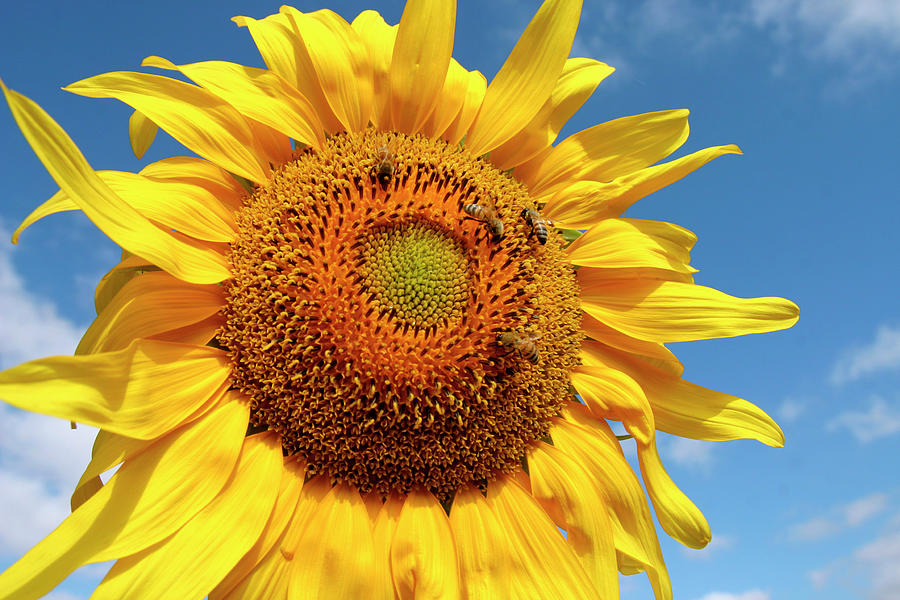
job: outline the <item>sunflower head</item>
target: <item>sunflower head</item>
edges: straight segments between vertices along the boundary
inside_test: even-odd
[[[368,10],[349,23],[331,11],[304,13],[286,5],[266,19],[235,18],[255,40],[266,69],[216,61],[180,65],[152,56],[143,66],[181,72],[193,84],[155,74],[122,71],[92,77],[65,88],[83,96],[116,98],[135,108],[128,127],[135,153],[142,156],[160,127],[198,156],[164,158],[135,173],[93,170],[63,130],[31,100],[2,87],[21,130],[62,189],[30,215],[15,234],[47,214],[77,207],[124,249],[122,259],[97,285],[97,317],[72,356],[41,359],[0,373],[0,397],[13,405],[101,428],[90,462],[72,497],[73,515],[0,577],[0,598],[39,598],[81,564],[117,559],[97,597],[324,598],[613,598],[618,592],[617,572],[646,572],[658,599],[672,596],[650,511],[651,502],[663,529],[685,545],[702,548],[711,538],[706,519],[666,474],[656,450],[655,429],[697,439],[722,440],[746,437],[781,446],[784,435],[762,410],[743,400],[684,381],[682,366],[664,344],[781,329],[797,321],[797,306],[781,298],[737,298],[694,283],[689,253],[696,236],[675,224],[622,217],[631,204],[738,147],[718,145],[664,162],[687,138],[687,110],[671,110],[619,118],[556,141],[561,128],[613,68],[596,60],[569,57],[582,4],[577,0],[546,0],[491,83],[452,58],[456,3],[410,0],[395,27]],[[646,493],[606,420],[621,422],[634,440]]]

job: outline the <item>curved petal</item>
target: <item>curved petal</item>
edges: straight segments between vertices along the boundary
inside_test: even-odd
[[[466,102],[470,83],[470,73],[455,60],[451,58],[446,77],[440,91],[435,100],[434,108],[421,130],[423,135],[433,138],[440,138],[455,121]]]
[[[462,598],[474,600],[485,598],[510,598],[510,555],[505,532],[485,499],[477,488],[470,485],[458,490],[454,498],[449,517],[450,526],[456,549],[459,564]]]
[[[481,108],[466,137],[466,146],[476,156],[487,153],[509,140],[528,125],[551,95],[562,72],[573,43],[580,16],[582,0],[546,0],[530,22],[501,68],[488,87]]]
[[[532,597],[547,600],[568,600],[574,598],[594,598],[599,597],[589,577],[557,528],[537,503],[513,478],[503,475],[488,484],[488,503],[505,533],[511,553],[511,597],[520,598]]]
[[[91,596],[97,600],[133,597],[162,598],[166,597],[197,598],[204,597],[257,541],[271,513],[278,490],[282,460],[280,436],[267,432],[245,438],[240,456],[229,481],[214,499],[173,535],[159,544],[117,561]]]
[[[89,463],[76,486],[70,501],[71,508],[73,512],[98,491],[103,484],[100,479],[100,475],[129,458],[146,449],[152,444],[152,440],[139,440],[101,430],[97,433],[92,449],[92,456]]]
[[[639,566],[637,570],[628,569],[631,573],[646,570],[657,600],[672,600],[672,591],[651,515],[642,487],[623,454],[619,444],[609,427],[602,420],[591,417],[584,406],[572,404],[564,413],[565,420],[558,419],[551,430],[554,445],[584,466],[596,486],[604,495],[611,520],[616,548],[619,553],[619,569],[624,572],[631,565]]]
[[[566,260],[575,265],[609,269],[628,268],[650,268],[689,274],[697,271],[690,266],[690,249],[696,241],[696,236],[689,231],[671,223],[634,219],[607,219],[595,225],[571,244],[565,251]]]
[[[600,181],[610,181],[658,162],[679,148],[688,137],[688,109],[676,109],[642,114],[621,118],[594,126],[574,134],[561,142],[545,155],[541,155],[516,169],[515,174],[528,185],[533,196],[541,198],[572,182],[585,180]]]
[[[159,271],[159,269],[141,257],[129,255],[126,250],[123,254],[123,259],[106,273],[97,284],[94,300],[95,308],[98,315],[103,312],[118,292],[133,278],[146,273]]]
[[[715,158],[727,154],[743,154],[735,144],[708,148],[669,162],[644,168],[621,176],[609,182],[593,181],[579,181],[557,188],[554,193],[540,195],[547,202],[542,212],[550,218],[575,228],[588,228],[608,218],[619,216],[636,201],[682,178]]]
[[[139,110],[183,145],[228,170],[257,183],[265,183],[269,167],[255,153],[256,143],[247,122],[233,107],[207,90],[171,78],[140,72],[111,72],[82,80],[66,86],[65,90],[84,96],[98,98],[115,98]]]
[[[225,206],[233,211],[241,207],[247,192],[233,176],[217,165],[204,159],[198,157],[176,156],[163,159],[149,164],[141,170],[140,174],[153,180],[174,181],[194,185],[204,188],[215,198]]]
[[[584,364],[606,366],[626,373],[640,385],[652,406],[657,429],[668,433],[701,440],[719,441],[746,438],[754,439],[771,446],[784,446],[784,433],[764,411],[743,399],[696,385],[655,367],[647,362],[594,341],[585,341],[582,345],[582,359]]]
[[[375,555],[375,576],[376,583],[373,598],[379,600],[395,600],[395,594],[390,565],[391,545],[404,502],[404,497],[397,493],[392,493],[387,498],[378,511],[373,523],[373,536]]]
[[[129,119],[129,137],[132,149],[136,157],[140,160],[149,148],[154,140],[159,127],[141,112],[136,110]]]
[[[660,367],[679,378],[685,369],[676,356],[661,343],[636,339],[606,325],[587,314],[582,314],[582,320],[581,329],[588,337],[628,353],[635,354],[656,360]]]
[[[591,95],[603,79],[610,75],[615,69],[604,63],[589,58],[570,58],[566,62],[562,72],[550,97],[526,127],[504,144],[492,150],[490,158],[492,164],[503,170],[512,168],[529,160],[552,144],[565,124]]]
[[[389,26],[378,12],[371,10],[367,10],[360,13],[354,20],[351,25],[368,49],[373,71],[373,105],[370,119],[375,126],[381,129],[388,129],[390,121],[390,69],[394,45],[398,29],[397,25]]]
[[[280,482],[274,506],[267,522],[259,538],[209,594],[210,600],[215,600],[225,597],[244,580],[271,550],[275,544],[282,536],[295,511],[303,484],[306,470],[304,464],[291,457],[286,457],[281,468]]]
[[[413,490],[407,496],[400,513],[391,543],[390,554],[390,567],[396,595],[400,600],[427,599],[451,599],[460,598],[458,566],[453,538],[448,518],[441,505],[433,495],[425,491]]]
[[[666,532],[681,543],[693,548],[703,548],[709,543],[711,536],[709,525],[700,511],[681,491],[668,476],[660,461],[656,447],[654,418],[650,404],[640,386],[632,379],[620,371],[604,367],[582,365],[574,368],[571,375],[573,384],[591,411],[598,417],[621,421],[637,443],[637,452],[643,478],[660,523]]]
[[[0,575],[0,600],[37,598],[46,593],[82,564],[105,561],[139,552],[172,535],[217,495],[229,478],[238,457],[249,418],[249,406],[242,403],[227,403],[202,419],[163,438],[124,464],[101,489],[23,557]]]
[[[782,298],[768,297],[746,299],[734,297],[709,287],[674,281],[627,279],[611,279],[602,270],[585,267],[578,270],[577,276],[581,292],[581,306],[586,313],[614,328],[636,338],[660,342],[671,342],[718,338],[773,331],[791,327],[798,319],[799,309],[794,303]]]
[[[225,317],[220,313],[216,313],[200,321],[181,327],[152,334],[147,338],[160,341],[201,346],[205,346],[215,337],[217,333],[225,323]]]
[[[298,90],[311,102],[325,129],[330,134],[344,129],[342,125],[329,105],[308,52],[302,42],[291,18],[286,13],[278,13],[259,20],[241,16],[231,19],[239,26],[248,28],[269,70],[279,75]]]
[[[280,10],[292,21],[295,33],[300,36],[299,54],[304,64],[308,59],[308,65],[329,106],[344,129],[348,131],[363,131],[367,125],[372,110],[373,94],[373,71],[368,50],[358,35],[344,19],[332,11],[323,9],[312,13],[303,13],[289,6],[282,6]],[[307,87],[299,87],[305,91]]]
[[[146,218],[168,229],[174,229],[201,240],[224,242],[232,242],[235,236],[235,225],[232,212],[224,206],[204,188],[185,183],[157,181],[134,173],[115,171],[97,171],[97,175],[118,197]],[[59,212],[79,209],[78,204],[69,198],[65,191],[61,190],[31,212],[13,234],[13,243],[17,242],[22,231],[43,217]]]
[[[127,347],[134,339],[152,336],[199,322],[217,313],[225,303],[224,293],[221,287],[213,285],[201,286],[185,283],[161,271],[147,273],[129,280],[120,290],[109,305],[87,329],[74,354],[87,354],[117,350]]]
[[[53,119],[31,100],[3,86],[3,90],[17,123],[39,158],[58,185],[101,230],[122,247],[148,259],[179,278],[196,283],[216,283],[230,276],[224,257],[214,250],[198,248],[182,242],[156,227],[110,190],[91,168],[71,139]]]
[[[462,104],[455,118],[441,135],[449,144],[454,145],[459,144],[464,139],[482,104],[486,93],[487,83],[485,76],[480,71],[470,71],[467,76],[466,92],[462,100]]]
[[[208,347],[198,347],[147,340],[137,340],[126,349],[114,352],[71,357],[63,356],[40,359],[0,372],[0,398],[16,407],[86,424],[138,439],[151,439],[174,429],[188,416],[204,404],[229,376],[231,368],[226,354],[220,350]]]
[[[371,598],[375,587],[375,562],[372,532],[366,507],[358,492],[347,484],[339,484],[332,488],[310,514],[304,526],[304,531],[294,551],[299,560],[292,561],[292,569],[288,592],[290,598],[298,600],[316,600],[320,598]]]
[[[531,480],[532,494],[556,524],[567,532],[566,539],[592,581],[601,598],[614,598],[618,596],[618,578],[616,572],[616,556],[611,521],[605,509],[604,499],[581,464],[558,449],[540,441],[528,454],[529,475]]]
[[[324,141],[323,127],[314,108],[307,98],[274,72],[223,61],[209,61],[180,65],[176,65],[165,59],[155,56],[144,58],[142,65],[180,71],[199,85],[226,101],[245,116],[266,125],[306,145],[318,148]]]
[[[393,48],[390,71],[390,128],[403,133],[412,134],[419,133],[434,109],[447,76],[453,48],[456,12],[456,0],[409,0],[404,8]]]

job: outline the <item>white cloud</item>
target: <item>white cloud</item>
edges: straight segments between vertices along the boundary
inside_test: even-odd
[[[871,584],[872,600],[896,600],[898,590],[900,590],[900,546],[900,532],[894,532],[883,536],[858,549],[853,555],[853,559],[868,572]]]
[[[771,593],[758,589],[753,589],[739,594],[723,592],[711,592],[696,600],[771,600]]]
[[[816,541],[835,534],[841,531],[859,526],[885,510],[888,505],[888,495],[881,493],[875,493],[858,499],[844,505],[833,508],[824,516],[819,516],[793,526],[788,531],[789,538],[795,541]],[[820,573],[818,577],[828,576]]]
[[[871,343],[851,349],[834,365],[831,375],[831,381],[835,384],[847,383],[878,372],[900,370],[900,327],[880,326],[877,331],[875,338]]]
[[[3,317],[0,321],[0,369],[7,368],[28,360],[49,355],[72,354],[84,328],[77,326],[61,316],[53,303],[30,292],[26,289],[21,277],[16,271],[11,259],[12,249],[8,244],[0,244],[0,313]],[[8,232],[0,226],[0,240],[8,239]]]
[[[778,410],[778,414],[780,419],[785,422],[791,422],[797,419],[800,415],[804,413],[806,409],[806,403],[802,401],[790,398],[787,398],[781,405]]]
[[[713,461],[712,450],[713,446],[711,442],[702,441],[678,437],[673,437],[669,443],[663,446],[663,452],[668,460],[685,467],[699,469],[707,469],[712,465]]]
[[[846,428],[860,443],[868,443],[880,438],[892,435],[900,432],[900,408],[888,405],[882,397],[874,396],[870,408],[864,411],[850,411],[839,414],[829,421],[826,426],[827,431],[834,431]]]

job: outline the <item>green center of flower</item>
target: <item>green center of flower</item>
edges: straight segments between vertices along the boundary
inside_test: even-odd
[[[396,319],[413,326],[428,327],[435,324],[458,320],[467,299],[470,280],[465,254],[458,241],[435,227],[416,222],[383,226],[364,233],[360,238],[358,266],[361,281],[370,294],[370,301],[383,312],[392,314]]]

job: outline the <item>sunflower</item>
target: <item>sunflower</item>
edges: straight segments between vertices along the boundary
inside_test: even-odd
[[[32,100],[3,87],[14,118],[61,190],[28,217],[18,231],[54,211],[81,210],[124,251],[96,289],[97,316],[72,356],[38,359],[0,373],[0,398],[14,406],[98,427],[92,457],[72,497],[72,515],[0,577],[0,598],[38,598],[83,564],[116,559],[92,598],[617,598],[617,573],[646,573],[658,599],[673,596],[646,497],[621,448],[621,437],[634,437],[644,484],[663,530],[688,547],[704,547],[711,535],[703,515],[666,475],[655,446],[655,429],[704,441],[752,438],[776,447],[784,442],[781,430],[762,410],[744,400],[689,383],[666,343],[786,329],[797,320],[797,306],[780,298],[741,299],[694,283],[688,255],[696,237],[675,224],[621,217],[629,205],[722,155],[741,153],[735,145],[708,148],[659,164],[688,138],[686,109],[642,114],[599,124],[556,143],[559,130],[613,68],[588,58],[569,58],[582,2],[546,0],[491,83],[452,59],[456,3],[410,0],[394,27],[370,10],[348,23],[330,10],[303,13],[289,6],[261,20],[237,17],[256,43],[267,69],[216,61],[180,65],[152,56],[142,66],[177,71],[194,83],[143,72],[114,72],[88,78],[65,88],[82,96],[119,99],[135,109],[128,128],[136,155],[145,152],[159,127],[197,155],[165,158],[136,173],[93,170],[64,131]],[[607,421],[621,421],[629,436],[615,436]],[[104,484],[99,475],[119,466]]]

